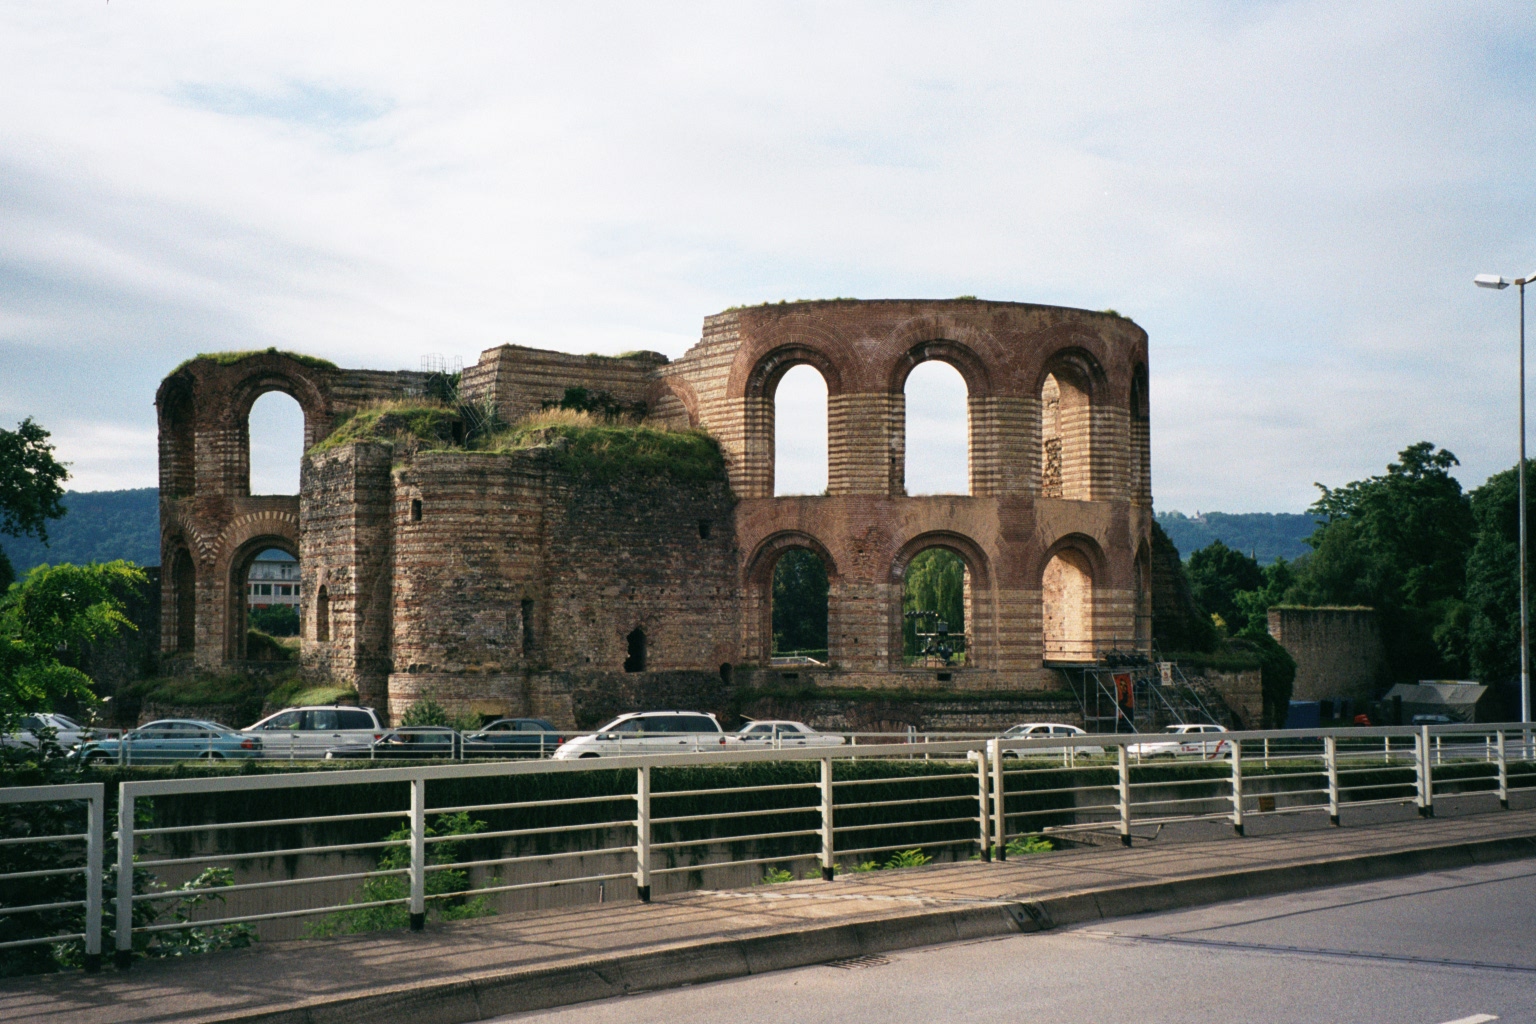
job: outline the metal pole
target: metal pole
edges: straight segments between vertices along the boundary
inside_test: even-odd
[[[1130,825],[1131,818],[1130,809],[1129,769],[1126,744],[1122,743],[1117,746],[1118,756],[1118,789],[1121,841],[1123,845],[1128,847],[1132,845]]]
[[[991,841],[991,830],[989,820],[989,782],[987,758],[984,750],[970,751],[968,755],[976,760],[978,773],[979,831],[982,861],[990,863],[992,858]]]
[[[1232,765],[1231,786],[1232,792],[1231,796],[1233,808],[1232,822],[1235,833],[1239,836],[1244,836],[1243,807],[1243,781],[1241,765],[1242,745],[1241,740],[1233,740],[1231,744],[1231,755]]]
[[[1328,798],[1328,807],[1330,824],[1337,827],[1340,823],[1339,812],[1339,795],[1337,755],[1337,742],[1335,736],[1325,736],[1324,741],[1324,756],[1327,774]]]
[[[1521,724],[1531,723],[1531,691],[1529,657],[1529,630],[1527,561],[1526,484],[1526,407],[1525,396],[1526,378],[1525,355],[1525,307],[1524,298],[1526,280],[1519,281],[1519,334],[1520,348],[1519,417],[1520,439],[1518,473],[1518,516],[1520,577]]]
[[[424,777],[411,779],[410,834],[410,867],[409,922],[411,931],[423,931],[425,924],[425,795],[426,781]]]
[[[88,973],[98,973],[101,966],[101,943],[104,855],[105,813],[104,786],[97,783],[95,794],[89,799],[87,807],[86,880],[85,955],[84,969]]]
[[[1418,802],[1419,814],[1423,817],[1433,817],[1433,781],[1430,760],[1429,727],[1423,724],[1415,737],[1417,772],[1417,778],[1420,794]]]
[[[120,970],[127,970],[132,964],[133,870],[135,798],[125,792],[126,783],[120,783],[119,803],[115,946],[114,964]]]
[[[638,898],[643,902],[651,902],[651,785],[650,766],[637,768],[637,817],[636,821],[637,835],[637,860],[636,881]]]
[[[1006,815],[1002,752],[996,739],[987,741],[988,753],[991,763],[991,770],[993,786],[993,823],[997,861],[1006,861]]]
[[[1497,758],[1498,795],[1501,808],[1505,810],[1509,809],[1508,792],[1508,782],[1506,748],[1506,739],[1504,730],[1498,730],[1496,740]]]
[[[833,881],[835,877],[833,800],[834,796],[832,762],[831,755],[821,758],[820,787],[821,813],[821,873],[824,881]]]

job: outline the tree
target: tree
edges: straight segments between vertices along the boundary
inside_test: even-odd
[[[1323,494],[1310,510],[1324,521],[1309,541],[1315,552],[1307,558],[1287,599],[1314,605],[1366,605],[1376,608],[1387,648],[1389,670],[1395,679],[1433,678],[1462,673],[1466,666],[1457,662],[1456,622],[1465,621],[1462,600],[1475,525],[1471,504],[1448,470],[1459,463],[1454,454],[1422,441],[1403,450],[1385,473],[1333,489],[1317,484]]]
[[[784,552],[775,565],[773,577],[772,613],[773,651],[825,651],[828,645],[827,606],[829,585],[825,566],[815,552],[796,548]]]
[[[53,708],[60,701],[74,699],[88,704],[96,702],[89,677],[79,670],[60,663],[59,654],[116,636],[123,630],[137,629],[125,615],[126,599],[149,581],[143,571],[125,561],[86,565],[38,566],[0,598],[0,731],[21,714]]]
[[[934,611],[943,620],[952,634],[964,633],[964,588],[965,568],[963,560],[953,552],[943,548],[929,548],[920,552],[909,562],[904,579],[903,611]],[[904,652],[907,657],[915,656],[920,649],[915,620],[903,618]]]
[[[1466,569],[1467,655],[1471,675],[1485,683],[1503,683],[1519,676],[1519,612],[1518,489],[1516,468],[1495,474],[1469,495],[1477,531]],[[1528,490],[1527,499],[1527,530],[1536,527],[1536,501]],[[1536,549],[1528,536],[1528,551]]]
[[[1197,603],[1209,613],[1218,615],[1233,635],[1239,632],[1248,624],[1248,613],[1236,602],[1239,592],[1260,590],[1265,584],[1263,571],[1253,557],[1227,547],[1222,541],[1217,540],[1206,547],[1194,552],[1189,559],[1188,573],[1193,594]]]
[[[67,468],[55,460],[52,445],[48,443],[49,432],[28,418],[21,421],[16,431],[0,430],[0,534],[16,537],[32,535],[47,543],[47,521],[64,516],[62,481],[68,478]]]
[[[1216,649],[1219,638],[1208,613],[1197,605],[1178,548],[1155,520],[1152,525],[1151,562],[1152,612],[1152,631],[1154,640],[1162,652],[1209,652]]]

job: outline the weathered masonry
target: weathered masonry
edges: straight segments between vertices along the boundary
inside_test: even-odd
[[[772,576],[777,559],[794,547],[815,551],[828,570],[828,665],[818,681],[837,687],[1011,691],[1057,688],[1053,665],[1093,663],[1108,646],[1146,645],[1150,624],[1150,471],[1146,333],[1112,313],[988,301],[834,301],[744,307],[706,318],[701,341],[675,362],[653,352],[608,359],[500,345],[464,371],[457,399],[510,425],[582,388],[647,426],[685,434],[715,459],[716,471],[625,463],[622,445],[585,449],[553,434],[540,443],[474,449],[454,422],[435,440],[404,442],[334,431],[357,412],[423,393],[425,374],[344,370],[277,352],[198,358],[170,374],[160,389],[164,649],[211,668],[243,659],[245,571],[258,551],[277,546],[301,559],[303,664],[311,674],[355,682],[363,699],[395,712],[424,694],[465,712],[538,714],[569,723],[642,703],[706,703],[705,692],[770,673]],[[969,493],[908,497],[904,483],[906,376],[928,359],[952,364],[967,385]],[[966,665],[939,672],[904,665],[901,643],[902,579],[909,560],[930,546],[950,549],[965,563],[968,647]],[[828,485],[824,496],[774,497],[775,388],[788,370],[804,363],[820,372],[828,392]],[[290,393],[304,410],[306,448],[299,496],[249,495],[247,418],[254,398],[270,389]]]

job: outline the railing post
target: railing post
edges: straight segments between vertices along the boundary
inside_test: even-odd
[[[1118,808],[1120,816],[1120,831],[1122,845],[1128,847],[1132,846],[1130,790],[1127,746],[1122,742],[1117,746],[1118,756]]]
[[[421,777],[410,779],[411,793],[410,820],[410,867],[409,922],[411,931],[423,931],[425,926],[425,871],[426,861],[425,838],[425,799],[426,779]]]
[[[1336,826],[1340,825],[1339,808],[1339,788],[1337,754],[1337,741],[1335,736],[1325,736],[1324,741],[1324,757],[1327,775],[1328,814],[1331,825]]]
[[[821,758],[820,773],[821,847],[821,873],[824,881],[833,881],[835,877],[835,859],[833,805],[834,794],[832,760],[830,754]]]
[[[1006,811],[1002,752],[997,739],[987,741],[988,754],[991,765],[993,796],[993,828],[995,839],[996,857],[998,861],[1006,861]]]
[[[126,792],[126,783],[119,783],[119,795],[115,946],[114,965],[121,970],[127,970],[132,964],[133,876],[135,798]]]
[[[1433,784],[1430,760],[1430,745],[1427,725],[1422,725],[1415,735],[1416,772],[1419,794],[1417,802],[1420,817],[1433,817]]]
[[[637,816],[636,820],[637,838],[636,852],[637,856],[636,882],[638,898],[643,902],[651,902],[651,785],[650,765],[637,768]]]
[[[1239,836],[1244,836],[1243,807],[1243,780],[1241,764],[1242,752],[1242,740],[1234,740],[1230,742],[1231,749],[1232,771],[1231,776],[1232,822],[1235,833]]]
[[[1498,795],[1501,808],[1505,810],[1509,810],[1508,789],[1508,779],[1506,745],[1506,737],[1505,730],[1497,730],[1496,739],[1497,772],[1498,784]]]
[[[991,843],[991,832],[989,818],[989,780],[988,765],[985,750],[968,751],[968,757],[976,760],[978,775],[979,828],[979,838],[981,850],[981,857],[984,862],[990,863],[992,858]]]
[[[105,786],[97,783],[95,794],[89,798],[87,806],[85,953],[84,969],[88,973],[98,973],[101,967],[101,957],[105,818]]]

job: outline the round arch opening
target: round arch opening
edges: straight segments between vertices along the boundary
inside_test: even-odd
[[[297,547],[285,538],[265,537],[248,542],[231,562],[230,571],[229,635],[226,650],[230,661],[296,661],[299,653],[303,603]]]
[[[902,579],[902,663],[904,667],[945,669],[965,666],[973,661],[968,643],[972,601],[971,574],[964,558],[948,547],[936,545],[919,550],[907,563]]]
[[[1071,664],[1094,662],[1096,654],[1096,639],[1094,625],[1094,600],[1095,576],[1092,561],[1084,551],[1068,546],[1056,551],[1048,561],[1042,574],[1044,661]]]

